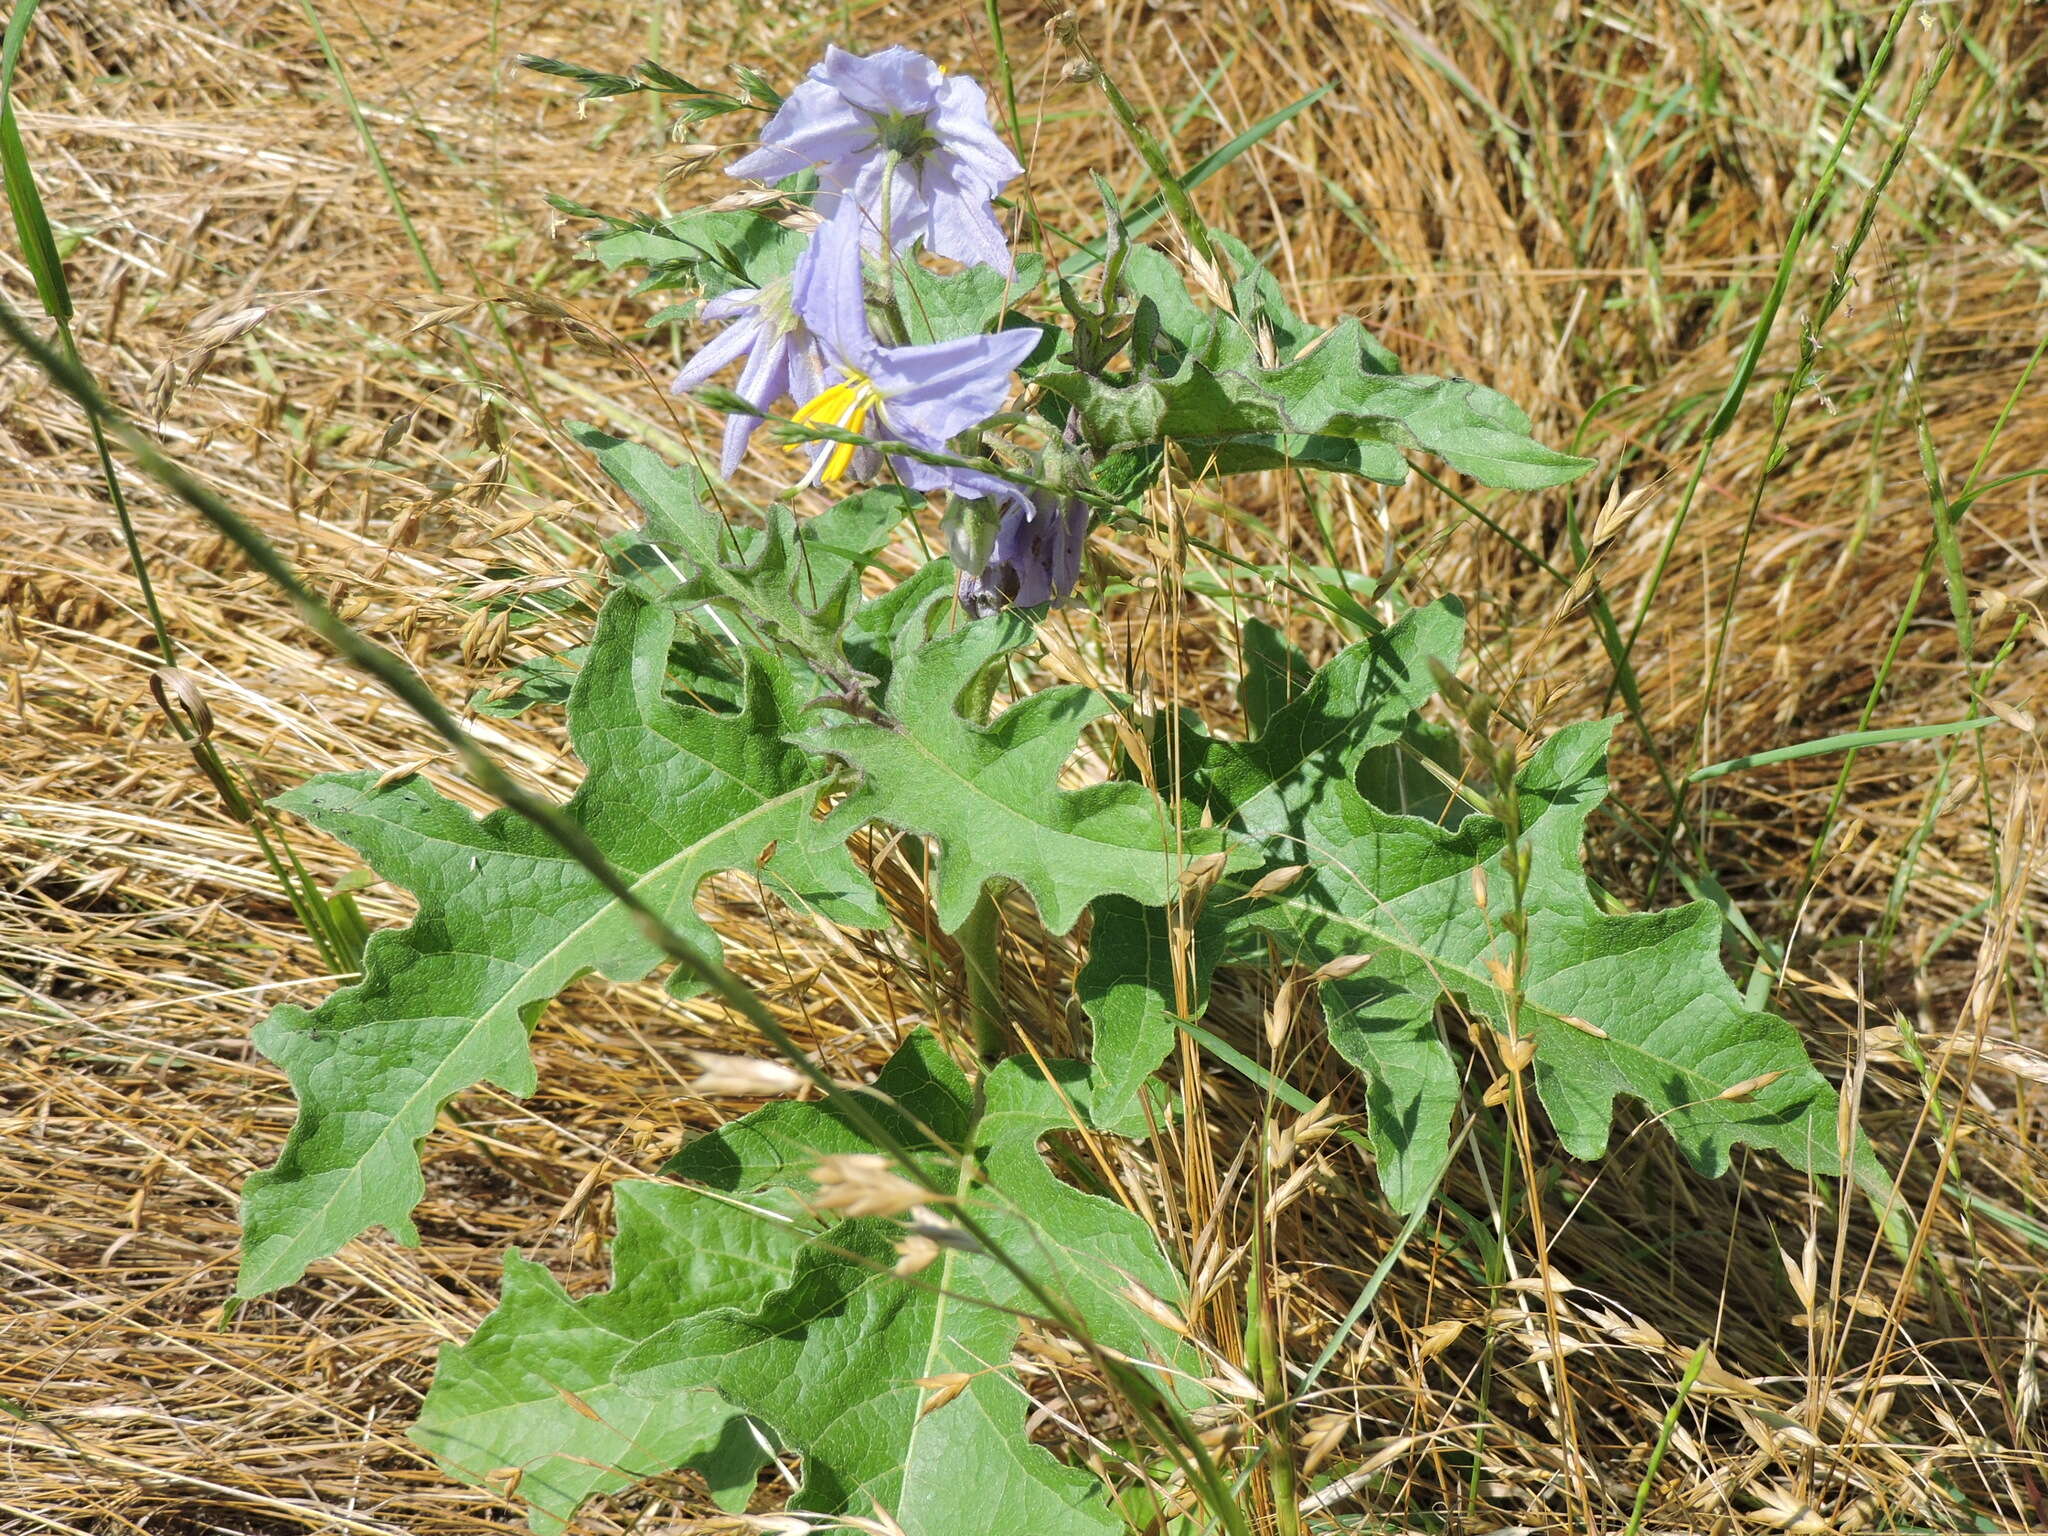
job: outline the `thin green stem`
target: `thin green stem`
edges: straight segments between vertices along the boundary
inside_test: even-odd
[[[984,887],[966,921],[954,934],[965,964],[970,1020],[977,1051],[984,1062],[994,1062],[1008,1050],[1009,1038],[1001,979],[1000,951],[1001,915],[988,889]]]
[[[1689,1359],[1682,1375],[1676,1395],[1665,1415],[1638,1488],[1631,1515],[1622,1536],[1640,1536],[1655,1480],[1675,1433],[1679,1417],[1704,1368],[1709,1351],[1706,1343],[1702,1341]]]
[[[445,286],[410,215],[392,172],[370,128],[347,75],[318,14],[310,0],[299,0],[300,7],[340,92],[360,139],[429,286],[438,294],[445,291]]]
[[[14,72],[38,0],[28,0],[11,16],[0,50],[0,171],[9,210],[42,307],[53,323],[61,357],[80,377],[90,379],[72,323],[75,311],[64,268],[14,114],[11,91]],[[265,811],[247,795],[199,720],[171,707],[161,691],[166,719],[235,820],[248,825],[263,857],[284,896],[331,970],[353,968],[330,920],[329,908],[278,828],[265,829]],[[156,643],[160,670],[153,680],[159,688],[179,656],[100,416],[88,411],[85,417],[103,482]],[[297,873],[296,881],[273,846],[271,830]]]
[[[1007,36],[1001,17],[1000,0],[984,0],[984,12],[995,54],[997,80],[1002,91],[1013,144],[1021,155],[1025,143],[1019,100],[1007,44]]]
[[[1884,76],[1897,37],[1909,16],[1918,8],[1918,0],[1898,0],[1859,89],[1847,108],[1841,129],[1811,193],[1796,216],[1773,281],[1721,401],[1706,426],[1676,514],[1664,540],[1623,645],[1617,669],[1627,669],[1697,495],[1716,444],[1732,424],[1754,378],[1796,270],[1799,253],[1818,218],[1832,198],[1839,166],[1874,90]]]
[[[1947,737],[1981,729],[1996,723],[1995,717],[1980,716],[1960,720],[1926,725],[1862,730],[1747,755],[1702,767],[1689,776],[1688,783],[1698,783],[1747,769],[1883,744]]]
[[[1166,206],[1194,254],[1213,268],[1219,265],[1209,230],[1194,208],[1186,186],[1172,167],[1164,150],[1081,35],[1077,24],[1069,26],[1061,32],[1062,40],[1075,49],[1104,96],[1112,112],[1158,184]]]

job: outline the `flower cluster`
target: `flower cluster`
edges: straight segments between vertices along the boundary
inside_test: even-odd
[[[736,393],[761,408],[785,397],[797,402],[792,421],[957,458],[960,439],[1003,410],[1013,373],[1040,340],[1035,329],[1012,329],[922,344],[891,345],[878,338],[871,320],[867,259],[916,259],[919,251],[1010,274],[1014,267],[992,201],[1023,169],[990,123],[986,96],[972,80],[950,76],[923,54],[899,45],[866,57],[833,48],[776,110],[755,149],[727,168],[736,177],[779,181],[809,170],[818,178],[813,206],[823,219],[789,275],[763,288],[735,290],[705,305],[704,317],[728,324],[679,374],[675,391],[693,390],[742,359]],[[903,452],[885,455],[851,442],[814,443],[804,485],[873,478],[883,457],[904,485],[947,494],[985,536],[953,542],[964,602],[975,612],[1056,601],[1073,591],[1088,520],[1085,505],[1031,491],[996,470],[930,462]],[[762,417],[735,412],[724,429],[723,474],[735,472]]]

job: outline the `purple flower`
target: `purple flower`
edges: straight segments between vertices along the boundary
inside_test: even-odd
[[[944,451],[952,438],[981,424],[1000,410],[1008,396],[1011,374],[1039,342],[1036,329],[1015,329],[926,344],[890,347],[876,341],[868,321],[859,234],[851,219],[841,217],[822,227],[796,280],[794,310],[818,341],[838,378],[797,409],[794,421],[902,440],[928,450]],[[893,464],[904,483],[921,490],[950,489],[963,473],[1002,487],[998,478],[898,458]],[[844,479],[856,462],[857,445],[821,442],[807,484]],[[881,430],[869,431],[871,418]]]
[[[683,367],[670,388],[679,394],[696,389],[742,355],[747,359],[736,383],[736,392],[745,400],[765,408],[785,395],[800,400],[814,396],[821,387],[825,366],[818,343],[792,306],[791,279],[781,278],[762,289],[735,289],[704,304],[702,318],[733,322]],[[729,479],[740,464],[752,434],[762,422],[759,416],[735,414],[728,418],[724,433],[721,474]]]
[[[920,238],[932,253],[1010,273],[1012,259],[989,200],[1024,169],[991,126],[985,93],[970,79],[949,76],[928,57],[899,45],[865,57],[834,47],[785,100],[763,132],[760,147],[727,168],[732,176],[774,181],[814,167],[819,175],[819,208],[829,217],[855,212],[867,243],[879,246],[886,223],[891,249],[901,250]]]
[[[1032,607],[1066,598],[1076,587],[1090,518],[1086,503],[1035,489],[1028,494],[1005,498],[992,547],[978,570],[964,570],[958,584],[959,601],[970,614],[979,618],[1007,606]]]

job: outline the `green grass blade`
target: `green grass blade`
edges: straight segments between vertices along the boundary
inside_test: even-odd
[[[0,178],[4,178],[6,199],[44,310],[59,322],[68,322],[73,312],[61,260],[19,134],[12,103],[12,81],[31,21],[41,0],[19,0],[0,41]]]
[[[428,284],[436,294],[445,291],[445,285],[413,221],[391,170],[370,128],[346,73],[321,20],[310,0],[300,0],[300,8],[314,36],[367,154]]]
[[[1624,1536],[1640,1536],[1655,1479],[1674,1435],[1685,1405],[1702,1374],[1709,1354],[1709,1346],[1703,1341],[1694,1351],[1685,1367],[1675,1396],[1664,1418],[1640,1483]]]
[[[1332,91],[1338,82],[1330,81],[1264,118],[1200,160],[1179,182],[1187,191],[1196,188]],[[1072,279],[1100,264],[1105,255],[1105,241],[1099,239],[1088,242],[1060,265],[1059,276]],[[1156,223],[1165,213],[1164,197],[1156,194],[1136,206],[1125,218],[1128,235],[1135,237]]]
[[[1917,8],[1918,0],[1899,0],[1874,53],[1873,62],[1844,116],[1841,130],[1809,196],[1796,217],[1768,293],[1728,385],[1706,427],[1678,509],[1663,542],[1624,643],[1620,667],[1627,669],[1693,506],[1714,448],[1732,423],[1754,379],[1795,273],[1805,240],[1834,195],[1837,172],[1878,82],[1884,77],[1894,43],[1908,16]]]
[[[1731,759],[1700,768],[1688,776],[1687,782],[1694,784],[1742,770],[1889,743],[1950,737],[1998,723],[1994,716],[1979,717],[1927,725],[1907,726],[1850,732]]]

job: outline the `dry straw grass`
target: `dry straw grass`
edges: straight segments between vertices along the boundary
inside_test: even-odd
[[[0,1529],[80,1532],[455,1532],[508,1526],[510,1507],[441,1479],[403,1439],[438,1344],[474,1326],[508,1244],[599,1284],[609,1186],[733,1106],[690,1096],[686,1050],[750,1048],[718,1008],[582,987],[539,1029],[540,1097],[467,1096],[430,1143],[420,1249],[375,1236],[224,1326],[238,1186],[283,1140],[291,1102],[247,1035],[266,1007],[331,985],[271,877],[152,708],[149,635],[76,411],[17,362],[0,373],[0,535],[7,743],[0,785],[1,1396]],[[1561,1232],[1548,1302],[1519,1236],[1515,1286],[1482,1283],[1500,1170],[1461,1158],[1449,1207],[1420,1231],[1296,1428],[1330,1466],[1384,1473],[1360,1495],[1388,1529],[1620,1529],[1685,1358],[1714,1350],[1652,1491],[1648,1530],[2048,1528],[2048,1470],[2040,1463],[2042,1066],[2040,753],[2030,733],[2004,729],[1864,753],[1806,890],[1840,758],[1809,759],[1717,780],[1698,820],[1707,862],[1758,931],[1796,939],[1789,1007],[1903,1177],[1921,1268],[1910,1286],[1863,1213],[1756,1159],[1716,1184],[1686,1174],[1659,1135],[1629,1135],[1607,1165],[1543,1169]],[[785,75],[830,37],[914,39],[964,68],[991,66],[978,11],[354,2],[320,9],[422,242],[408,244],[299,5],[273,0],[123,7],[50,0],[24,56],[22,128],[69,251],[88,362],[373,634],[402,644],[450,698],[493,682],[499,660],[574,640],[573,624],[511,635],[464,604],[480,581],[581,578],[624,513],[553,426],[574,415],[665,440],[705,425],[659,396],[664,359],[623,349],[650,308],[577,264],[542,189],[610,208],[652,207],[672,147],[644,102],[576,110],[562,89],[510,66],[518,49],[615,66],[650,51],[703,77],[740,58]],[[1278,0],[1267,6],[1110,3],[1082,21],[1141,104],[1175,123],[1185,160],[1330,78],[1339,89],[1199,194],[1205,210],[1265,248],[1306,313],[1360,312],[1412,365],[1493,382],[1604,459],[1599,484],[1490,509],[1569,577],[1565,494],[1589,521],[1609,478],[1654,488],[1598,557],[1602,589],[1623,616],[1642,601],[1705,413],[1720,394],[1884,16],[1819,0],[1495,6],[1472,0]],[[2048,31],[2039,5],[1980,0],[1924,8],[1846,160],[1849,190],[1814,230],[1757,388],[1714,456],[1635,655],[1656,746],[1683,767],[1853,728],[1929,543],[1920,422],[1952,495],[1989,441],[1979,481],[2048,463],[2048,401],[2024,373],[2043,326]],[[1482,679],[1545,724],[1602,712],[1610,675],[1590,619],[1549,575],[1432,490],[1336,490],[1321,504],[1279,479],[1187,506],[1196,530],[1257,561],[1319,559],[1325,523],[1348,565],[1373,577],[1406,560],[1395,594],[1474,597]],[[322,770],[420,761],[458,795],[422,728],[329,658],[187,513],[138,488],[141,539],[228,756],[272,788]],[[1133,1161],[1133,1186],[1158,1191],[1210,1296],[1199,1321],[1227,1345],[1259,1222],[1294,1358],[1312,1355],[1394,1233],[1342,1143],[1297,1137],[1291,1204],[1262,1212],[1239,1150],[1274,1127],[1240,1082],[1203,1076],[1207,1134]],[[841,943],[732,888],[718,918],[737,964],[797,1033],[857,1072],[916,1018],[958,1016],[948,981],[916,953]],[[1962,657],[1941,567],[1919,597],[1874,725],[1948,720],[2048,579],[2034,480],[1974,502],[1959,539],[1983,645]],[[1139,684],[1230,718],[1235,630],[1213,605],[1145,592],[1077,635],[1073,666],[1127,657]],[[1093,96],[1011,15],[1040,213],[1085,228],[1086,168],[1130,169]],[[1941,28],[1969,32],[1878,212],[1744,544],[1778,387]],[[1625,730],[1604,867],[1621,889],[1672,899],[1652,846],[1668,808],[1639,737]],[[1011,988],[1034,1027],[1059,1044],[1073,954],[1017,916]],[[518,769],[554,791],[575,780],[557,719],[482,725]],[[2015,719],[2035,709],[2044,656],[2030,627],[1979,686]],[[681,1485],[588,1511],[582,1530],[669,1529],[698,1505]],[[1288,1075],[1348,1115],[1360,1102],[1298,1026]],[[1255,606],[1321,655],[1334,637],[1277,588]],[[1252,1042],[1269,998],[1235,994],[1219,1026]],[[323,880],[349,860],[303,828],[293,841]],[[17,308],[32,295],[10,253],[0,287]],[[372,921],[401,920],[402,899],[372,887]]]

